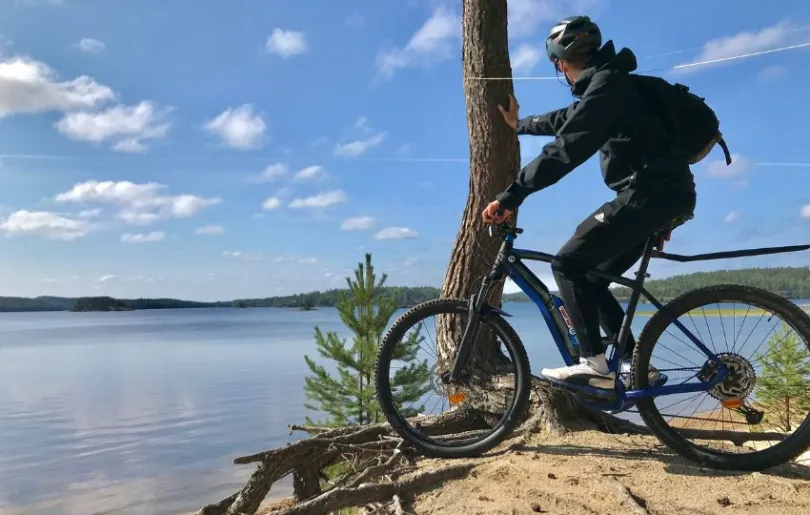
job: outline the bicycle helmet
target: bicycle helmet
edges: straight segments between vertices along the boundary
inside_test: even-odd
[[[558,64],[559,60],[569,60],[579,58],[600,48],[602,44],[601,30],[588,16],[572,16],[559,21],[550,31],[546,40],[546,48],[547,54],[552,63],[559,69]]]

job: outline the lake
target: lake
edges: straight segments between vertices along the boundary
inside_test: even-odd
[[[230,309],[224,308],[97,313],[0,313],[0,510],[4,515],[73,514],[143,514],[156,515],[191,512],[203,504],[223,498],[240,488],[253,467],[232,465],[232,458],[279,446],[304,435],[290,435],[286,425],[301,422],[309,413],[304,407],[305,353],[321,361],[314,348],[313,326],[349,337],[333,308],[304,312],[281,309]],[[508,304],[503,307],[515,316],[510,319],[526,344],[534,372],[563,363],[536,308],[530,304]],[[288,483],[270,492],[272,496],[289,494]],[[633,328],[637,330],[648,318],[640,317]]]

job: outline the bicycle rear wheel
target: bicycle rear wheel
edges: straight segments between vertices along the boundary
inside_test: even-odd
[[[651,364],[670,377],[667,385],[708,383],[717,378],[718,368],[674,323],[678,321],[716,355],[729,371],[728,375],[712,388],[697,392],[638,399],[637,404],[643,420],[659,439],[680,455],[708,467],[749,471],[762,470],[794,459],[810,446],[810,316],[789,300],[761,289],[738,285],[719,285],[694,290],[676,298],[653,316],[642,331],[634,356],[632,373],[636,390],[649,387],[648,371]]]
[[[446,384],[441,378],[449,369],[468,317],[468,300],[438,299],[419,304],[402,315],[389,330],[378,352],[375,376],[378,400],[385,417],[402,438],[423,454],[436,457],[453,458],[477,456],[496,446],[515,428],[526,410],[530,391],[530,370],[525,350],[513,328],[497,314],[482,315],[479,336],[468,367],[469,372],[459,384]]]

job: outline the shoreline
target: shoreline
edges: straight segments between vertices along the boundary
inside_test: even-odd
[[[62,312],[79,313],[102,312],[124,312],[147,311],[181,310],[218,309],[283,309],[301,312],[309,312],[327,308],[336,308],[331,305],[324,305],[303,309],[299,306],[294,305],[272,306],[244,306],[222,305],[204,305],[200,306],[147,307],[143,308],[132,307],[113,309],[85,309],[79,310],[58,308],[50,309],[0,309],[0,314],[23,313],[51,313]],[[705,311],[705,316],[729,316],[736,313],[732,313],[733,309],[714,309]],[[786,298],[805,311],[810,313],[810,300]],[[532,304],[532,300],[513,300],[502,303],[503,305],[514,304]],[[652,316],[656,311],[642,311],[636,311],[636,316]],[[765,313],[763,310],[756,311],[748,310],[748,315]],[[413,305],[401,306],[397,309],[410,309]],[[640,306],[652,304],[646,302],[639,302]],[[626,300],[618,299],[621,304],[627,304]],[[741,314],[747,310],[737,309]],[[702,311],[694,313],[704,315]]]

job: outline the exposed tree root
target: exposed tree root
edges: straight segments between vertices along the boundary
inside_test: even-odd
[[[319,515],[348,506],[356,506],[391,500],[395,496],[406,493],[411,494],[427,488],[435,487],[437,483],[462,476],[474,467],[474,463],[464,463],[451,465],[431,471],[419,472],[393,483],[367,483],[354,488],[339,488],[331,490],[319,496],[289,508],[270,512],[268,515]]]
[[[429,473],[418,472],[416,453],[397,436],[387,423],[334,429],[306,426],[290,426],[290,430],[305,432],[312,436],[280,448],[234,459],[235,464],[259,463],[257,468],[240,491],[218,502],[201,508],[196,515],[254,515],[275,482],[287,476],[293,474],[294,505],[274,510],[271,514],[304,513],[323,513],[347,506],[368,506],[376,514],[396,513],[395,495],[400,496],[429,483],[440,481],[444,474],[459,474],[469,469],[469,465],[455,465]],[[507,443],[512,449],[526,444],[533,433],[543,431],[556,435],[582,430],[599,430],[607,433],[650,435],[649,429],[583,405],[572,394],[536,380],[532,386],[531,403],[522,423]],[[487,428],[487,413],[470,409],[458,409],[439,416],[418,417],[409,421],[411,425],[432,436],[468,434]],[[764,433],[680,429],[694,437],[731,441],[738,445],[745,441],[782,439],[783,435]],[[324,482],[323,468],[336,464],[345,464],[346,473]],[[491,408],[504,393],[496,386],[486,405]]]

